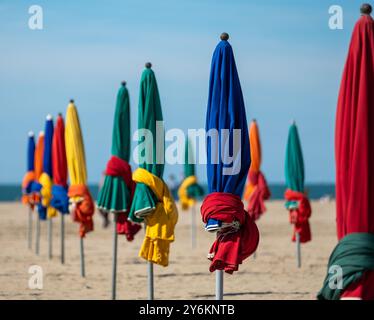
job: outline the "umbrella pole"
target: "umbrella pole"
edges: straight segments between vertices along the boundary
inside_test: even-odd
[[[83,237],[80,237],[80,254],[81,270],[81,277],[85,277],[85,267],[84,250],[84,241]]]
[[[114,213],[113,226],[113,256],[112,275],[112,300],[116,300],[116,287],[117,269],[117,246],[118,242],[117,223],[117,213]]]
[[[65,229],[64,214],[62,213],[60,213],[61,217],[60,235],[61,237],[61,264],[64,264],[65,260]]]
[[[31,207],[29,207],[28,222],[28,233],[27,238],[28,236],[28,249],[32,249],[32,218],[33,211]]]
[[[40,251],[40,217],[39,214],[36,222],[36,238],[35,251],[36,255],[39,255]]]
[[[148,300],[154,300],[154,290],[153,267],[153,263],[149,261],[148,262],[148,266],[147,270],[148,274]]]
[[[253,254],[253,259],[256,259],[257,257],[257,256],[256,252],[257,254],[256,250]]]
[[[296,241],[297,257],[297,267],[300,268],[301,268],[301,249],[300,238],[300,234],[298,233],[296,233]]]
[[[51,216],[48,220],[48,258],[51,259],[52,259],[52,237],[53,229],[52,218]]]
[[[192,207],[191,214],[191,239],[192,249],[195,249],[196,247],[196,212],[196,208],[195,203]]]
[[[223,300],[223,270],[216,270],[216,300]]]

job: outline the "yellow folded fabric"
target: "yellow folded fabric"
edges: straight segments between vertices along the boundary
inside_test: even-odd
[[[159,201],[156,205],[154,212],[145,218],[146,226],[146,233],[139,255],[141,257],[156,264],[163,266],[167,266],[169,262],[169,253],[170,243],[175,240],[174,231],[178,218],[178,212],[173,198],[167,186],[164,181],[146,170],[139,167],[133,174],[133,180],[138,183],[143,183],[151,189]]]
[[[181,204],[182,208],[182,210],[186,210],[193,206],[196,202],[197,201],[193,198],[188,197],[188,193],[187,191],[189,187],[197,183],[197,177],[195,176],[190,176],[186,178],[185,178],[179,188],[178,191],[179,200]]]
[[[41,202],[43,206],[47,208],[47,217],[50,218],[57,216],[57,210],[49,205],[52,198],[52,184],[53,184],[52,180],[48,174],[43,172],[39,178],[39,182],[42,186],[40,193],[41,195]]]

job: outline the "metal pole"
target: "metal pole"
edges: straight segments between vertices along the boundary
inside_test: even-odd
[[[223,270],[216,270],[216,300],[223,300]]]
[[[84,250],[84,238],[80,237],[80,252],[81,268],[81,276],[84,277],[85,277],[85,267]]]
[[[301,268],[301,251],[300,238],[300,234],[298,233],[296,233],[296,241],[297,257],[297,267],[300,268]]]
[[[40,251],[40,218],[39,213],[37,218],[36,225],[36,240],[35,251],[36,255],[39,255]]]
[[[33,212],[31,207],[29,207],[28,224],[28,249],[32,250],[32,216]]]
[[[113,256],[112,275],[112,300],[116,300],[116,290],[117,262],[117,245],[118,241],[117,226],[117,215],[118,214],[114,213],[113,224]]]
[[[53,227],[52,218],[51,216],[48,220],[48,258],[51,259],[52,259],[52,241]]]
[[[197,206],[193,205],[191,211],[191,239],[192,249],[195,249],[196,247],[196,212],[196,207]]]
[[[61,264],[64,264],[65,260],[65,242],[64,244],[65,236],[65,229],[64,214],[62,213],[60,213],[61,217],[61,227],[60,231],[61,241]]]
[[[149,261],[148,262],[148,296],[148,300],[154,300],[154,290],[153,267],[153,263]]]
[[[256,259],[257,257],[257,255],[256,250],[253,254],[253,259]]]

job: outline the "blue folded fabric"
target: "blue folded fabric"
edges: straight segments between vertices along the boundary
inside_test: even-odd
[[[209,232],[215,232],[221,229],[222,227],[222,221],[214,219],[209,219],[205,226],[205,230]]]
[[[28,187],[29,189],[28,193],[34,192],[39,193],[40,193],[42,186],[40,183],[33,181],[35,182],[30,183]]]
[[[47,208],[45,207],[40,203],[37,204],[37,209],[39,216],[40,220],[46,220],[47,218]]]
[[[68,214],[69,212],[69,199],[67,193],[68,193],[68,189],[69,188],[58,185],[53,185],[52,188],[52,193],[51,206],[63,214]]]

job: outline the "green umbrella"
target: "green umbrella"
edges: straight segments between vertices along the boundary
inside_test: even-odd
[[[289,197],[288,194],[292,192],[304,193],[304,163],[300,140],[296,124],[297,123],[293,122],[289,129],[288,139],[287,144],[286,150],[285,167],[285,172],[286,184],[287,190],[285,195],[286,199],[285,207],[289,210],[296,210],[299,206],[299,202]],[[297,262],[298,267],[301,267],[301,257],[300,236],[299,232],[295,231]],[[296,225],[295,228],[296,231]]]
[[[128,90],[124,82],[118,92],[117,96],[113,127],[111,155],[117,157],[127,162],[128,162],[130,157],[130,103]],[[127,212],[131,203],[131,192],[121,176],[106,175],[101,189],[98,196],[97,205],[99,209],[110,212]]]
[[[151,139],[144,139],[138,143],[140,144],[144,144],[144,148],[139,149],[139,166],[160,178],[162,178],[164,169],[164,163],[157,164],[157,152],[161,148],[156,148],[157,143],[156,138],[156,121],[163,121],[162,111],[156,78],[150,63],[146,63],[146,68],[142,74],[140,85],[138,116],[138,130],[144,129],[149,130],[152,135]],[[129,216],[131,221],[140,223],[144,221],[143,217],[151,213],[156,208],[157,199],[151,190],[143,183],[137,183]]]
[[[112,278],[112,300],[116,299],[117,251],[118,236],[117,225],[118,214],[124,215],[129,210],[131,203],[131,195],[133,191],[132,187],[133,183],[131,177],[131,169],[128,163],[130,156],[130,109],[129,94],[126,86],[126,82],[123,82],[121,87],[118,92],[117,96],[112,137],[112,147],[111,151],[112,157],[108,163],[105,177],[103,185],[99,193],[98,198],[97,205],[99,209],[105,212],[114,212],[113,227],[113,255]]]
[[[151,63],[146,63],[146,68],[141,75],[138,115],[138,130],[145,129],[153,135],[148,140],[144,137],[139,142],[139,146],[144,143],[143,148],[139,148],[139,164],[140,168],[144,169],[162,179],[164,168],[164,161],[160,164],[156,164],[160,156],[157,152],[159,152],[161,146],[156,144],[160,141],[163,143],[162,152],[164,152],[164,132],[162,131],[162,140],[156,138],[156,121],[163,121],[162,109],[155,75],[151,67]],[[144,221],[144,217],[152,213],[156,207],[157,198],[149,187],[142,183],[137,183],[134,194],[132,205],[129,214],[129,220],[140,223]],[[148,296],[149,300],[153,300],[154,296],[153,273],[153,263],[148,260]],[[164,158],[162,154],[162,160]]]
[[[195,165],[194,156],[191,144],[189,139],[187,139],[185,145],[185,157],[184,174],[185,178],[192,176],[195,176]],[[187,191],[188,197],[192,198],[197,199],[201,198],[204,194],[203,188],[197,183],[195,183],[187,187]]]
[[[294,122],[289,129],[288,139],[287,143],[286,152],[285,167],[285,171],[286,185],[288,189],[299,192],[304,192],[304,163],[301,145],[296,124]],[[286,206],[292,205],[292,203],[287,203]]]

